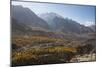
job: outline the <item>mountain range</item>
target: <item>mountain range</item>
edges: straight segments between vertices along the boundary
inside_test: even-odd
[[[94,27],[96,26],[87,27],[78,23],[78,22],[71,19],[65,18],[64,18],[61,16],[57,14],[52,12],[50,13],[46,13],[38,15],[35,14],[31,9],[21,6],[13,5],[12,7],[11,5],[11,9],[12,15],[11,13],[12,25],[12,33],[17,34],[26,34],[24,33],[28,34],[32,34],[36,33],[36,34],[40,33],[44,33],[48,34],[48,32],[52,32],[53,34],[57,33],[72,34],[80,34],[93,33],[95,32],[95,28]]]

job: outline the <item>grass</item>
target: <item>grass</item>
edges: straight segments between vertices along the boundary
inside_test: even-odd
[[[31,48],[31,49],[20,52],[13,52],[12,57],[12,64],[15,65],[23,65],[38,64],[53,63],[59,63],[57,62],[62,63],[63,62],[70,61],[68,60],[74,56],[74,52],[77,50],[73,48],[62,47],[58,46],[60,47],[45,48]],[[49,55],[47,56],[45,58],[45,55]],[[63,61],[59,60],[62,59],[63,59]]]
[[[67,40],[64,39],[52,38],[44,36],[33,36],[29,37],[25,36],[15,36],[17,37],[12,37],[12,44],[13,48],[12,53],[12,65],[16,66],[21,65],[28,65],[43,64],[48,64],[59,63],[70,62],[71,59],[77,54],[81,55],[82,53],[84,56],[84,53],[87,54],[85,53],[90,51],[87,49],[91,48],[92,50],[91,44],[89,45],[77,47],[73,47],[69,46],[71,47],[66,46],[69,42],[71,45],[71,42]],[[25,50],[16,51],[19,49],[24,47],[25,47],[27,48],[24,48]],[[51,46],[48,46],[50,47],[44,45],[44,44],[48,44],[50,43],[52,43],[52,45],[50,44]],[[33,47],[36,46],[40,46],[38,45],[42,45],[42,47]],[[74,43],[75,46],[78,43]],[[30,46],[28,47],[26,46]]]
[[[59,42],[60,43],[65,41],[61,39],[52,38],[40,36],[34,36],[32,37],[12,37],[12,43],[14,44],[18,44],[16,45],[22,46],[34,44],[39,44],[52,43],[58,43]]]
[[[52,63],[56,63],[60,62],[58,63],[69,61],[71,57],[72,58],[73,57],[75,52],[77,51],[76,48],[70,47],[61,46],[57,45],[59,46],[45,47],[40,47],[34,48],[34,45],[32,49],[31,47],[25,50],[19,51],[13,51],[12,54],[12,64],[15,65],[24,65],[39,64]],[[19,46],[21,47],[25,46],[24,47],[28,45],[39,44],[52,43],[56,44],[54,43],[58,44],[57,43],[65,44],[65,40],[61,39],[52,38],[40,36],[33,36],[31,37],[12,37],[12,41],[13,45],[11,46],[17,45],[19,48]],[[63,61],[61,60],[62,58],[63,60]]]

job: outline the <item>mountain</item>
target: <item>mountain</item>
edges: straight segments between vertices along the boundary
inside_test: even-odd
[[[61,24],[64,25],[63,23],[64,21],[63,17],[57,14],[52,12],[51,13],[44,13],[44,14],[41,14],[39,15],[40,18],[44,19],[49,25],[52,30],[54,31],[57,30],[57,26],[60,28],[61,28]],[[56,22],[56,18],[59,22]],[[62,22],[62,23],[61,23]]]
[[[11,16],[12,20],[12,30],[15,35],[15,33],[18,34],[26,34],[30,35],[28,34],[33,35],[47,35],[48,33],[48,36],[53,35],[51,36],[58,37],[62,37],[64,34],[64,37],[67,33],[67,35],[72,34],[77,34],[90,33],[95,31],[92,29],[92,28],[84,26],[85,25],[82,25],[75,21],[67,18],[63,18],[63,17],[57,14],[52,12],[53,13],[46,13],[39,15],[37,15],[32,11],[28,8],[21,6],[14,6],[14,5],[10,8],[12,8],[11,12],[12,12]]]
[[[12,35],[21,35],[26,34],[30,32],[31,32],[31,28],[24,24],[25,23],[20,23],[19,21],[14,18],[13,17],[11,21],[12,23]]]
[[[82,33],[89,33],[94,32],[90,27],[86,27],[83,25],[82,25],[75,21],[67,18],[63,18],[63,17],[55,13],[43,13],[45,14],[40,14],[39,17],[43,19],[49,24],[51,29],[54,31],[58,32],[71,33],[81,34]]]
[[[89,26],[92,30],[96,31],[96,25],[92,25],[90,26]]]
[[[11,8],[11,13],[12,11],[11,17],[16,19],[19,23],[24,23],[22,24],[26,25],[31,28],[35,28],[34,27],[48,29],[49,27],[47,23],[45,23],[47,22],[37,16],[35,13],[28,8],[26,8],[22,6],[16,6],[18,5],[14,6],[14,4]]]

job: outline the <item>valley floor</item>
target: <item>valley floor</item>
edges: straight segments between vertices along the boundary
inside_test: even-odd
[[[15,66],[33,65],[49,64],[65,63],[79,62],[90,61],[95,61],[96,59],[95,49],[93,53],[92,49],[93,50],[92,46],[90,45],[92,44],[87,44],[88,42],[90,43],[92,42],[90,38],[89,41],[88,41],[84,43],[88,45],[78,47],[77,43],[78,44],[83,45],[79,43],[81,41],[74,41],[66,39],[52,38],[40,36],[25,37],[21,36],[22,37],[13,37],[12,40],[12,65]],[[90,55],[89,53],[92,51],[92,53]],[[74,45],[75,47],[72,46]],[[84,54],[81,54],[82,53]]]

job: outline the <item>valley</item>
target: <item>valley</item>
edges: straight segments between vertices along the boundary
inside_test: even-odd
[[[96,37],[95,26],[85,26],[81,24],[76,21],[72,20],[73,19],[64,18],[56,13],[50,12],[52,13],[47,13],[39,15],[35,14],[35,12],[34,12],[28,8],[18,5],[14,6],[12,4],[12,14],[11,19],[12,27],[11,34],[12,32],[11,42],[12,58],[11,63],[12,61],[12,66],[17,66],[34,65],[49,64],[66,63],[78,62],[91,61],[95,61],[96,59]]]

